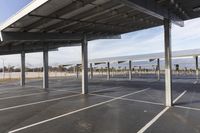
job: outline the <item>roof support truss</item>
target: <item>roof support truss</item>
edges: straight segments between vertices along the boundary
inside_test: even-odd
[[[159,19],[164,20],[165,18],[170,19],[173,23],[182,27],[184,26],[184,23],[182,19],[178,16],[177,15],[170,12],[169,11],[169,10],[162,7],[157,4],[155,0],[117,0],[124,4],[139,11],[155,17]]]
[[[63,41],[81,41],[83,37],[83,34],[67,33],[61,33],[63,34],[57,33],[50,33],[32,32],[4,32],[2,31],[0,35],[1,35],[1,41]],[[88,39],[90,40],[99,39],[121,39],[121,36],[119,35],[97,35],[93,34],[95,35],[88,35]]]

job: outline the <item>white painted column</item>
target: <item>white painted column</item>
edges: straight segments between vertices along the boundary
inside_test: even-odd
[[[160,59],[158,57],[157,62],[157,78],[159,82],[160,80]]]
[[[172,72],[171,67],[172,69],[171,63],[172,65],[171,60],[171,21],[168,19],[164,19],[164,32],[165,48],[165,105],[170,107],[171,105],[172,107]]]
[[[132,80],[132,62],[133,61],[129,60],[129,80]]]
[[[107,80],[111,79],[110,78],[110,62],[107,62]]]
[[[198,56],[195,56],[195,61],[196,73],[196,79],[198,82],[199,78],[199,69],[198,60]]]
[[[20,84],[21,86],[25,86],[25,53],[23,50],[21,53],[21,71],[20,80]]]
[[[43,52],[43,87],[44,89],[48,89],[49,87],[49,82],[48,67],[49,67],[48,64],[48,48],[45,48]]]
[[[84,34],[82,42],[82,94],[87,94],[88,92],[88,45],[87,36]]]

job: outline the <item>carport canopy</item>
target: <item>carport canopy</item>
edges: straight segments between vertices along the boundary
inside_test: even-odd
[[[46,50],[58,48],[58,47],[82,45],[82,68],[83,66],[82,83],[83,93],[87,93],[87,84],[88,80],[87,73],[88,62],[87,51],[87,41],[92,40],[106,38],[119,38],[118,36],[125,33],[132,32],[153,27],[164,25],[165,29],[165,49],[166,71],[166,105],[171,107],[171,23],[181,26],[185,26],[183,21],[196,18],[200,16],[200,0],[194,0],[190,1],[186,0],[33,0],[32,2],[0,26],[0,54],[14,54],[24,52],[29,52],[44,51],[44,66],[48,66],[48,55]],[[48,75],[46,68],[45,70],[44,78]]]
[[[42,50],[44,46],[48,45],[49,48],[56,48],[64,46],[71,46],[80,45],[83,34],[87,34],[87,39],[92,40],[111,37],[121,34],[158,26],[163,25],[164,18],[169,19],[174,23],[180,26],[184,26],[184,20],[192,19],[200,16],[199,10],[200,2],[199,0],[187,1],[189,0],[33,0],[32,2],[0,26],[1,35],[0,50],[0,54],[5,54],[21,52],[21,50],[32,52]]]

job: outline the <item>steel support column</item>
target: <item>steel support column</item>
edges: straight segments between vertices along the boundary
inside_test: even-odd
[[[198,60],[198,56],[195,57],[195,61],[196,73],[196,79],[198,82],[199,78],[199,69]]]
[[[49,82],[48,67],[49,67],[48,64],[48,48],[45,48],[43,51],[43,87],[44,89],[48,89],[49,87]]]
[[[21,86],[25,86],[25,53],[23,50],[21,53],[21,70],[20,83]]]
[[[139,72],[138,70],[139,74],[139,77],[141,77],[142,69],[140,65],[139,67]]]
[[[172,107],[172,74],[171,67],[172,69],[171,63],[172,65],[171,60],[171,53],[172,55],[171,50],[171,21],[168,19],[164,19],[164,32],[165,48],[165,105],[170,107],[171,105]]]
[[[85,35],[83,36],[82,45],[82,94],[87,94],[88,92],[88,45],[87,36]]]
[[[129,60],[129,80],[132,80],[132,62],[133,61]]]
[[[160,59],[158,57],[157,62],[157,78],[159,82],[160,80]]]
[[[93,66],[91,62],[90,64],[90,79],[94,78],[93,77]]]
[[[75,67],[76,76],[77,80],[79,77],[79,67],[77,63]]]
[[[107,80],[111,79],[110,78],[110,62],[107,62]]]

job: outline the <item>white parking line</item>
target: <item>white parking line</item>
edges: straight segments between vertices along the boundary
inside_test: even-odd
[[[191,107],[181,106],[175,105],[174,107],[186,109],[197,111],[200,111],[200,108],[195,108]]]
[[[142,128],[136,133],[143,133],[152,125],[165,113],[169,108],[170,110],[170,107],[166,107],[158,114],[150,121]],[[173,102],[174,103],[180,99],[186,92],[185,90],[184,92],[179,95]]]
[[[72,114],[77,113],[82,111],[87,110],[91,108],[92,108],[105,104],[115,101],[121,98],[122,98],[135,94],[148,90],[149,88],[146,89],[134,92],[129,94],[114,98],[115,99],[108,100],[104,102],[102,102],[89,106],[88,106],[84,108],[79,109],[65,114],[54,117],[46,120],[35,123],[27,126],[16,129],[8,132],[9,133],[14,133],[19,131],[24,130],[28,128],[29,128],[42,124],[58,119]]]
[[[150,101],[136,100],[136,99],[120,98],[121,100],[126,100],[126,101],[134,101],[134,102],[149,103],[149,104],[154,104],[154,105],[164,105],[163,103],[151,102]],[[107,98],[117,98],[112,96],[108,96],[108,95],[102,95],[102,94],[92,94],[97,91],[93,91],[93,92],[89,93],[89,95],[101,96],[100,97],[107,97]],[[111,89],[115,89],[115,87],[112,88]],[[105,90],[109,90],[109,89],[105,89]],[[150,89],[150,88],[147,88],[147,89]],[[101,90],[98,91],[101,92]],[[103,89],[104,90],[104,89]]]
[[[184,92],[179,95],[176,99],[174,99],[173,103],[175,103],[188,91],[185,90]]]
[[[33,88],[42,89],[42,86],[36,86],[26,85],[25,88],[30,87],[28,88]]]
[[[3,94],[7,92],[5,92],[0,92],[0,94]]]
[[[18,88],[16,88],[12,89],[0,90],[0,94],[2,94],[12,92],[17,90],[18,91],[22,91],[22,90]]]
[[[44,92],[46,91],[42,92],[34,93],[21,95],[16,96],[4,97],[0,98],[0,100],[5,100],[9,99],[18,98],[25,97],[38,95],[43,94],[50,93],[48,92]],[[57,92],[60,90],[52,90],[54,91],[49,91],[52,92]]]
[[[61,91],[66,92],[70,92],[80,94],[80,92],[71,90],[59,89],[51,89],[57,91],[59,91],[63,92]]]
[[[110,87],[112,88],[107,88],[99,90],[93,91],[90,93],[95,93],[104,91],[108,90],[119,89],[121,87]]]
[[[151,104],[155,105],[159,105],[163,106],[165,104],[161,103],[153,102],[140,100],[132,99],[125,98],[121,98],[121,100],[131,101],[143,103]]]
[[[120,100],[131,101],[135,102],[146,103],[155,105],[159,105],[163,106],[165,104],[153,102],[140,100],[133,99],[123,98],[118,99]],[[88,95],[93,95],[101,97],[113,98],[117,98],[116,97],[104,95],[94,94],[90,94]]]
[[[107,88],[95,91],[91,91],[90,93],[94,93],[103,91],[107,90],[111,90],[121,88],[119,87],[110,87],[112,88]],[[76,91],[74,91],[79,89],[72,89],[68,90],[64,89],[53,89],[51,90],[64,91],[68,92],[81,93]]]
[[[24,97],[37,95],[42,94],[49,93],[47,92],[42,92],[40,93],[34,93],[21,95],[16,96],[4,97],[0,98],[0,100],[4,100],[8,99],[19,98]]]
[[[170,107],[167,107],[164,109],[157,115],[149,122],[142,128],[136,133],[141,133],[145,132],[148,128],[160,118]]]
[[[110,96],[98,94],[89,93],[89,95],[97,96],[101,97],[110,98],[114,98],[112,99],[117,98],[117,97]]]
[[[197,84],[198,82],[199,81],[194,81],[193,84]]]
[[[12,89],[2,90],[1,89],[0,94],[10,93],[17,92],[21,92],[30,91],[37,90],[32,87],[31,88],[33,89],[27,89],[31,87],[29,86],[28,86],[24,88],[16,88]],[[42,90],[43,89],[37,88],[38,89]],[[35,88],[36,88],[36,87],[35,86]]]
[[[1,84],[0,87],[12,86],[16,86],[17,84],[18,83],[14,83],[12,84]]]
[[[25,92],[29,90],[17,90],[16,88],[15,90],[4,91],[0,92],[0,94],[6,94],[6,93]],[[29,91],[30,91],[30,90]]]
[[[55,101],[61,100],[73,97],[81,95],[82,94],[74,94],[76,95],[72,95],[58,98],[51,99],[42,101],[36,102],[25,104],[14,106],[0,109],[0,111],[4,111],[8,110],[13,109],[24,107],[34,105],[44,103]]]

